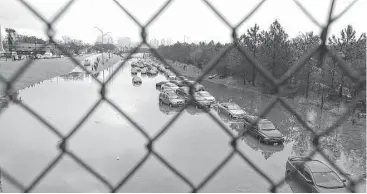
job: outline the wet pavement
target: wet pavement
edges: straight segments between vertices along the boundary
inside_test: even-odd
[[[104,102],[96,110],[70,139],[67,147],[115,186],[145,155],[147,141],[142,134],[112,107]],[[233,150],[229,145],[230,137],[205,113],[194,108],[188,108],[161,138],[156,141],[153,148],[196,186]],[[0,165],[25,185],[29,185],[39,174],[58,154],[58,137],[34,117],[15,104],[6,104],[0,116]],[[65,135],[71,131],[99,99],[100,87],[88,76],[82,73],[74,72],[73,73],[46,81],[20,91],[15,97],[39,114]],[[142,76],[142,85],[133,85],[129,66],[125,66],[108,85],[107,97],[130,116],[153,137],[179,110],[158,104],[158,92],[154,84],[166,78],[160,74],[154,77]],[[305,155],[312,150],[311,137],[285,109],[278,105],[265,117],[272,120],[286,138],[285,144],[278,146],[265,145],[248,136],[242,137],[237,148],[276,183],[285,177],[285,166],[287,158],[294,155]],[[323,139],[321,145],[331,160],[347,172],[356,175],[365,172],[366,154],[365,126],[364,121],[353,125],[349,122],[339,127],[338,131]],[[34,188],[33,192],[108,192],[107,188],[68,156],[64,156],[51,172]],[[230,161],[200,192],[267,192],[271,185],[238,156],[234,156]],[[167,168],[153,155],[148,160],[118,192],[190,192],[190,188]],[[232,100],[252,114],[261,110],[270,102],[269,98],[255,93],[233,90],[204,81],[205,88],[220,101]],[[333,115],[323,113],[311,107],[302,109],[301,113],[314,127],[323,129],[336,119]],[[240,127],[212,109],[213,114],[230,128],[233,134],[237,134]],[[98,78],[105,81],[116,68],[116,66],[99,73]],[[3,192],[20,192],[3,179]],[[276,191],[281,192],[293,192],[289,184],[284,184]],[[325,161],[322,157],[317,155],[316,158]]]

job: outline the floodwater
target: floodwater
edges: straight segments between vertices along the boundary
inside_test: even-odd
[[[117,111],[104,101],[85,121],[69,140],[67,148],[102,176],[114,186],[145,156],[147,139]],[[192,108],[184,111],[177,121],[154,144],[154,149],[195,185],[199,185],[203,180],[231,151],[230,142],[231,138],[205,113]],[[0,113],[0,166],[26,187],[33,181],[59,153],[58,147],[59,139],[55,134],[24,109],[16,104],[7,104]],[[46,81],[20,91],[16,94],[17,99],[28,106],[63,134],[68,134],[79,122],[100,98],[100,88],[92,78],[82,73],[74,72],[73,73]],[[128,64],[109,82],[107,97],[139,124],[151,137],[155,136],[160,130],[174,115],[177,110],[158,104],[158,92],[155,88],[155,83],[166,79],[161,75],[150,77],[142,76],[143,83],[139,86],[133,86]],[[285,144],[280,146],[270,146],[262,144],[250,137],[242,137],[238,144],[238,149],[275,182],[282,180],[285,174],[285,166],[287,158],[294,155],[305,155],[313,149],[310,141],[312,136],[303,129],[289,112],[277,105],[265,117],[273,121],[286,138]],[[321,146],[331,161],[350,174],[357,176],[365,171],[366,155],[365,120],[353,125],[349,122],[339,127],[337,131],[326,138],[322,138]],[[108,188],[69,156],[64,156],[34,189],[33,192],[108,192]],[[271,185],[240,157],[236,155],[202,188],[201,192],[267,192]],[[144,164],[118,192],[191,192],[190,187],[166,167],[152,154]],[[234,90],[206,82],[202,85],[220,101],[233,100],[251,113],[259,112],[270,102],[269,98],[254,93]],[[301,108],[300,112],[311,125],[320,130],[330,125],[336,119],[335,115],[322,114],[315,107]],[[236,135],[236,126],[213,109],[212,113]],[[2,178],[2,191],[7,192],[20,192],[15,187]],[[116,66],[99,73],[98,80],[107,80]],[[276,191],[281,192],[293,192],[286,182]],[[314,156],[327,163],[320,155]]]

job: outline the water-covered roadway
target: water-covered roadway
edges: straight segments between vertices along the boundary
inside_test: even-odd
[[[72,137],[68,143],[68,148],[115,186],[146,153],[146,138],[108,104],[103,102]],[[206,114],[194,109],[187,109],[171,127],[154,145],[154,149],[158,152],[180,172],[197,186],[225,158],[232,149],[229,145],[230,137]],[[59,139],[39,121],[19,106],[13,104],[3,105],[4,108],[0,116],[0,166],[25,185],[29,185],[59,153],[58,149]],[[72,130],[99,98],[100,87],[88,76],[82,73],[74,73],[49,80],[20,91],[16,97],[34,110],[65,135]],[[142,76],[142,85],[133,87],[130,66],[126,65],[109,84],[107,96],[136,121],[152,136],[156,135],[161,128],[173,117],[177,110],[158,104],[158,92],[155,87],[155,83],[166,79],[162,74],[152,77]],[[306,155],[312,148],[311,137],[286,110],[277,105],[266,117],[272,121],[286,137],[286,144],[279,146],[264,145],[250,137],[243,137],[237,147],[269,177],[276,182],[284,178],[286,159],[292,155]],[[323,140],[323,147],[330,157],[330,159],[347,172],[356,175],[365,171],[365,126],[362,121],[354,125],[349,122],[338,128],[338,132]],[[108,192],[107,188],[92,175],[66,155],[45,177],[32,191],[37,192]],[[206,192],[267,192],[271,185],[239,157],[235,156],[201,191]],[[186,192],[191,191],[188,186],[160,162],[155,156],[151,156],[147,161],[118,192]],[[205,88],[216,97],[218,101],[227,101],[231,99],[251,113],[262,110],[269,102],[269,98],[255,93],[233,90],[204,81]],[[319,122],[320,114],[316,108],[303,108],[301,113],[312,125],[324,127],[333,122],[334,116],[326,115]],[[16,188],[2,178],[2,188],[4,192],[19,192]],[[115,66],[97,75],[99,80],[106,80],[116,68]],[[237,135],[236,130],[226,118],[218,115],[212,110],[223,123],[234,128],[232,132]],[[289,184],[284,184],[277,192],[293,192]]]

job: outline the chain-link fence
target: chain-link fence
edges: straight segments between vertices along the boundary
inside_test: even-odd
[[[52,170],[64,155],[69,156],[104,184],[111,192],[115,192],[122,187],[132,176],[137,170],[141,168],[150,155],[154,155],[159,161],[169,169],[191,188],[191,192],[197,192],[213,178],[217,173],[221,169],[236,155],[240,156],[249,165],[271,185],[269,192],[276,192],[278,187],[285,183],[286,177],[281,181],[275,182],[269,177],[258,167],[248,159],[248,157],[237,148],[237,142],[240,136],[234,136],[227,127],[222,124],[212,113],[206,112],[231,138],[230,145],[233,149],[214,170],[197,185],[195,185],[187,178],[176,169],[173,165],[166,161],[162,155],[155,151],[154,145],[179,117],[185,107],[168,122],[155,136],[151,136],[121,109],[105,96],[108,83],[125,64],[127,60],[125,60],[108,79],[107,81],[103,83],[95,77],[92,78],[101,86],[100,94],[100,98],[91,109],[67,135],[65,136],[52,125],[42,116],[33,111],[30,107],[23,103],[18,103],[19,106],[43,123],[51,131],[60,138],[59,148],[60,152],[44,170],[27,186],[23,185],[4,169],[1,169],[1,177],[9,182],[24,192],[30,192]],[[113,185],[70,150],[67,147],[69,138],[72,137],[79,128],[103,101],[110,105],[128,120],[147,140],[145,157],[137,163],[117,185]],[[226,18],[207,0],[201,1],[219,17],[232,31],[233,44],[229,45],[208,62],[207,67],[203,72],[195,81],[200,83],[204,76],[213,69],[221,58],[232,48],[237,48],[265,79],[270,83],[277,93],[266,108],[258,115],[258,119],[264,117],[273,107],[277,103],[279,103],[294,115],[303,127],[314,134],[313,145],[317,148],[309,154],[310,158],[317,153],[330,163],[339,173],[344,174],[341,169],[328,159],[323,151],[318,147],[320,138],[329,134],[347,119],[358,102],[358,97],[354,98],[347,112],[340,117],[338,121],[320,133],[316,133],[301,117],[281,95],[285,91],[281,88],[291,77],[294,74],[304,66],[311,57],[318,53],[319,59],[319,68],[323,65],[326,55],[331,56],[348,77],[355,83],[360,90],[365,82],[365,77],[349,68],[345,61],[344,61],[329,49],[326,44],[327,36],[330,27],[333,23],[344,15],[356,2],[355,0],[348,6],[337,16],[333,16],[333,12],[335,4],[335,0],[331,1],[327,24],[323,26],[317,22],[309,12],[296,0],[293,0],[303,13],[306,14],[311,21],[322,29],[320,36],[322,41],[321,44],[315,46],[302,56],[298,62],[286,71],[280,79],[275,78],[245,49],[239,45],[239,39],[237,36],[236,30],[254,14],[266,1],[262,1],[235,26],[230,25]],[[146,40],[147,34],[146,29],[159,15],[173,3],[173,0],[167,0],[164,4],[151,18],[145,25],[139,23],[137,19],[121,4],[117,0],[113,0],[118,7],[141,28],[141,43],[130,53],[128,58],[132,56],[137,50],[141,46],[145,44],[149,47],[153,55],[161,61],[166,66],[170,66],[172,71],[178,75],[180,75],[176,69],[165,61],[154,48],[149,45]],[[47,26],[47,34],[51,42],[53,43],[78,66],[91,75],[91,72],[82,65],[59,45],[54,41],[54,33],[53,24],[61,18],[73,4],[76,0],[70,0],[55,16],[52,20],[48,21],[29,4],[23,0],[18,1],[26,7]],[[11,99],[12,84],[32,65],[33,61],[29,60],[19,69],[15,75],[8,80],[0,75],[0,81],[6,84],[6,93]],[[348,187],[353,193],[356,185],[364,180],[362,179],[356,180],[346,177],[348,180]],[[257,120],[253,124],[257,124]],[[190,92],[192,95],[192,88]]]

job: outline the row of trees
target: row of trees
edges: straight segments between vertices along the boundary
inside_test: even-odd
[[[79,54],[83,51],[90,52],[97,51],[101,52],[112,51],[116,49],[116,46],[112,43],[104,43],[103,46],[100,42],[96,41],[96,43],[92,45],[84,42],[81,40],[75,39],[68,36],[64,36],[63,35],[62,40],[58,40],[55,42],[63,48],[63,49],[72,54]],[[15,45],[24,43],[33,44],[49,44],[50,42],[34,36],[30,36],[24,35],[17,33],[15,29],[9,28],[5,28],[6,33],[6,37],[4,41],[3,42],[4,46],[11,52],[14,51]],[[53,49],[57,50],[55,45],[54,47],[53,45]],[[52,53],[55,50],[51,50]]]
[[[312,47],[321,42],[320,37],[312,32],[303,33],[294,38],[290,39],[288,35],[279,22],[276,19],[270,26],[268,30],[260,30],[260,27],[256,24],[239,37],[239,46],[246,50],[270,72],[274,77],[279,78],[307,52]],[[353,84],[337,64],[329,55],[325,58],[325,65],[321,68],[317,67],[319,57],[315,56],[309,60],[305,66],[296,73],[287,84],[298,87],[299,91],[308,97],[310,91],[314,91],[319,92],[321,88],[331,91],[339,91],[339,97],[343,95],[343,88],[353,89]],[[209,61],[211,59],[229,44],[216,43],[212,41],[208,43],[201,42],[197,44],[177,43],[173,45],[159,47],[158,52],[165,58],[193,65],[201,69],[205,68]],[[339,53],[350,66],[356,71],[365,73],[366,64],[366,34],[364,33],[357,37],[356,32],[350,24],[346,28],[341,31],[339,36],[333,35],[328,40],[328,45],[334,52]],[[257,72],[255,68],[237,48],[233,48],[223,57],[222,57],[212,73],[217,73],[225,77],[228,76],[243,80],[244,85],[249,83],[254,86],[258,86],[268,91],[270,86],[265,79]]]

